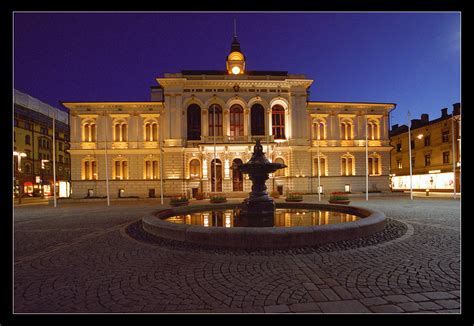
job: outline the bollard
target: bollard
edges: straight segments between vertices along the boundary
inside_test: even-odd
[[[426,196],[429,196],[429,189],[426,189]]]

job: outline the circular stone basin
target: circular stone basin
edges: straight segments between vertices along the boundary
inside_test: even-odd
[[[386,216],[381,212],[353,206],[346,206],[323,204],[293,203],[276,203],[275,223],[273,227],[245,227],[233,226],[238,224],[238,204],[232,203],[197,205],[161,210],[152,215],[146,216],[142,219],[144,231],[161,238],[208,246],[220,246],[236,248],[284,248],[310,246],[359,238],[383,231],[386,223]]]

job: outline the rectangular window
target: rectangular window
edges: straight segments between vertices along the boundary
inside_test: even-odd
[[[85,161],[84,164],[84,178],[87,180],[91,179],[90,178],[90,161]]]
[[[442,142],[449,142],[449,130],[444,130],[446,131],[442,131]]]
[[[121,161],[115,161],[115,178],[118,179],[122,179],[122,172],[121,165]]]
[[[97,178],[97,166],[96,161],[92,161],[91,163],[92,169],[92,179],[96,180]]]
[[[411,140],[411,148],[414,149],[415,147],[415,140]]]
[[[59,157],[59,163],[63,163],[63,156],[61,155],[57,156]]]
[[[401,152],[401,143],[397,143],[396,146],[396,150],[397,152]]]
[[[318,160],[317,158],[314,160],[315,164],[315,175],[318,176],[318,173],[320,171],[321,175],[320,173],[321,176],[326,176],[325,169],[325,158],[320,158],[319,160],[320,164],[320,168],[319,171],[318,170]]]
[[[59,142],[59,150],[62,151],[63,149],[63,143],[61,142]]]
[[[158,179],[158,161],[154,160],[156,161],[153,161],[153,179]]]
[[[425,156],[425,166],[430,166],[431,164],[431,156],[432,155],[428,154],[426,155]]]
[[[415,160],[416,162],[415,157],[412,157],[412,161],[411,159],[412,164],[412,168],[415,167]]]
[[[445,164],[449,164],[450,162],[450,152],[448,151],[444,152],[443,153],[443,163]]]
[[[428,135],[429,136],[425,136],[424,141],[424,146],[429,146],[431,145],[430,136]]]
[[[151,161],[146,161],[145,164],[145,178],[147,179],[151,179]]]
[[[398,169],[402,169],[403,165],[402,164],[402,160],[400,159],[398,160],[397,161],[397,165]]]

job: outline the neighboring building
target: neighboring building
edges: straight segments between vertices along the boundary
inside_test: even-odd
[[[460,189],[460,130],[461,124],[460,103],[455,103],[453,107],[453,111],[450,115],[447,108],[442,109],[440,118],[430,121],[428,114],[422,114],[420,119],[411,119],[411,131],[412,185],[414,190],[447,191],[454,192],[454,182],[458,193]],[[391,187],[395,190],[410,190],[410,171],[408,126],[404,125],[400,126],[394,124],[390,133],[391,144],[393,148],[391,155],[391,170],[392,176]]]
[[[53,195],[53,114],[56,114],[55,133],[56,171],[57,193],[58,197],[69,197],[70,187],[70,156],[68,152],[69,144],[69,118],[68,114],[20,91],[14,89],[14,152],[27,154],[18,161],[18,155],[13,157],[15,195],[18,196],[19,186],[23,187],[23,193],[32,196]],[[17,165],[20,160],[21,167],[20,172]]]
[[[151,87],[151,102],[62,102],[71,112],[71,148],[73,197],[106,196],[107,178],[111,197],[128,196],[154,197],[160,195],[161,167],[163,172],[164,195],[179,194],[193,195],[197,192],[222,192],[245,195],[251,190],[251,181],[235,167],[235,163],[247,162],[251,156],[256,139],[260,138],[270,161],[285,163],[288,167],[270,176],[267,187],[285,194],[290,191],[316,193],[318,183],[317,153],[319,148],[320,157],[321,183],[324,193],[347,190],[358,192],[366,190],[365,119],[367,113],[369,132],[369,190],[389,191],[389,161],[388,114],[396,105],[391,103],[308,102],[308,90],[313,81],[302,75],[292,75],[285,71],[249,71],[238,41],[234,38],[224,71],[202,71],[188,70],[158,78],[159,86]],[[160,156],[160,142],[163,152]]]

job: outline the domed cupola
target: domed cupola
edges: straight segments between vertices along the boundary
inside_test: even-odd
[[[235,75],[244,74],[245,70],[245,57],[241,51],[240,44],[237,39],[236,30],[235,19],[234,22],[234,33],[233,40],[231,46],[231,50],[227,58],[226,65],[228,73]]]

